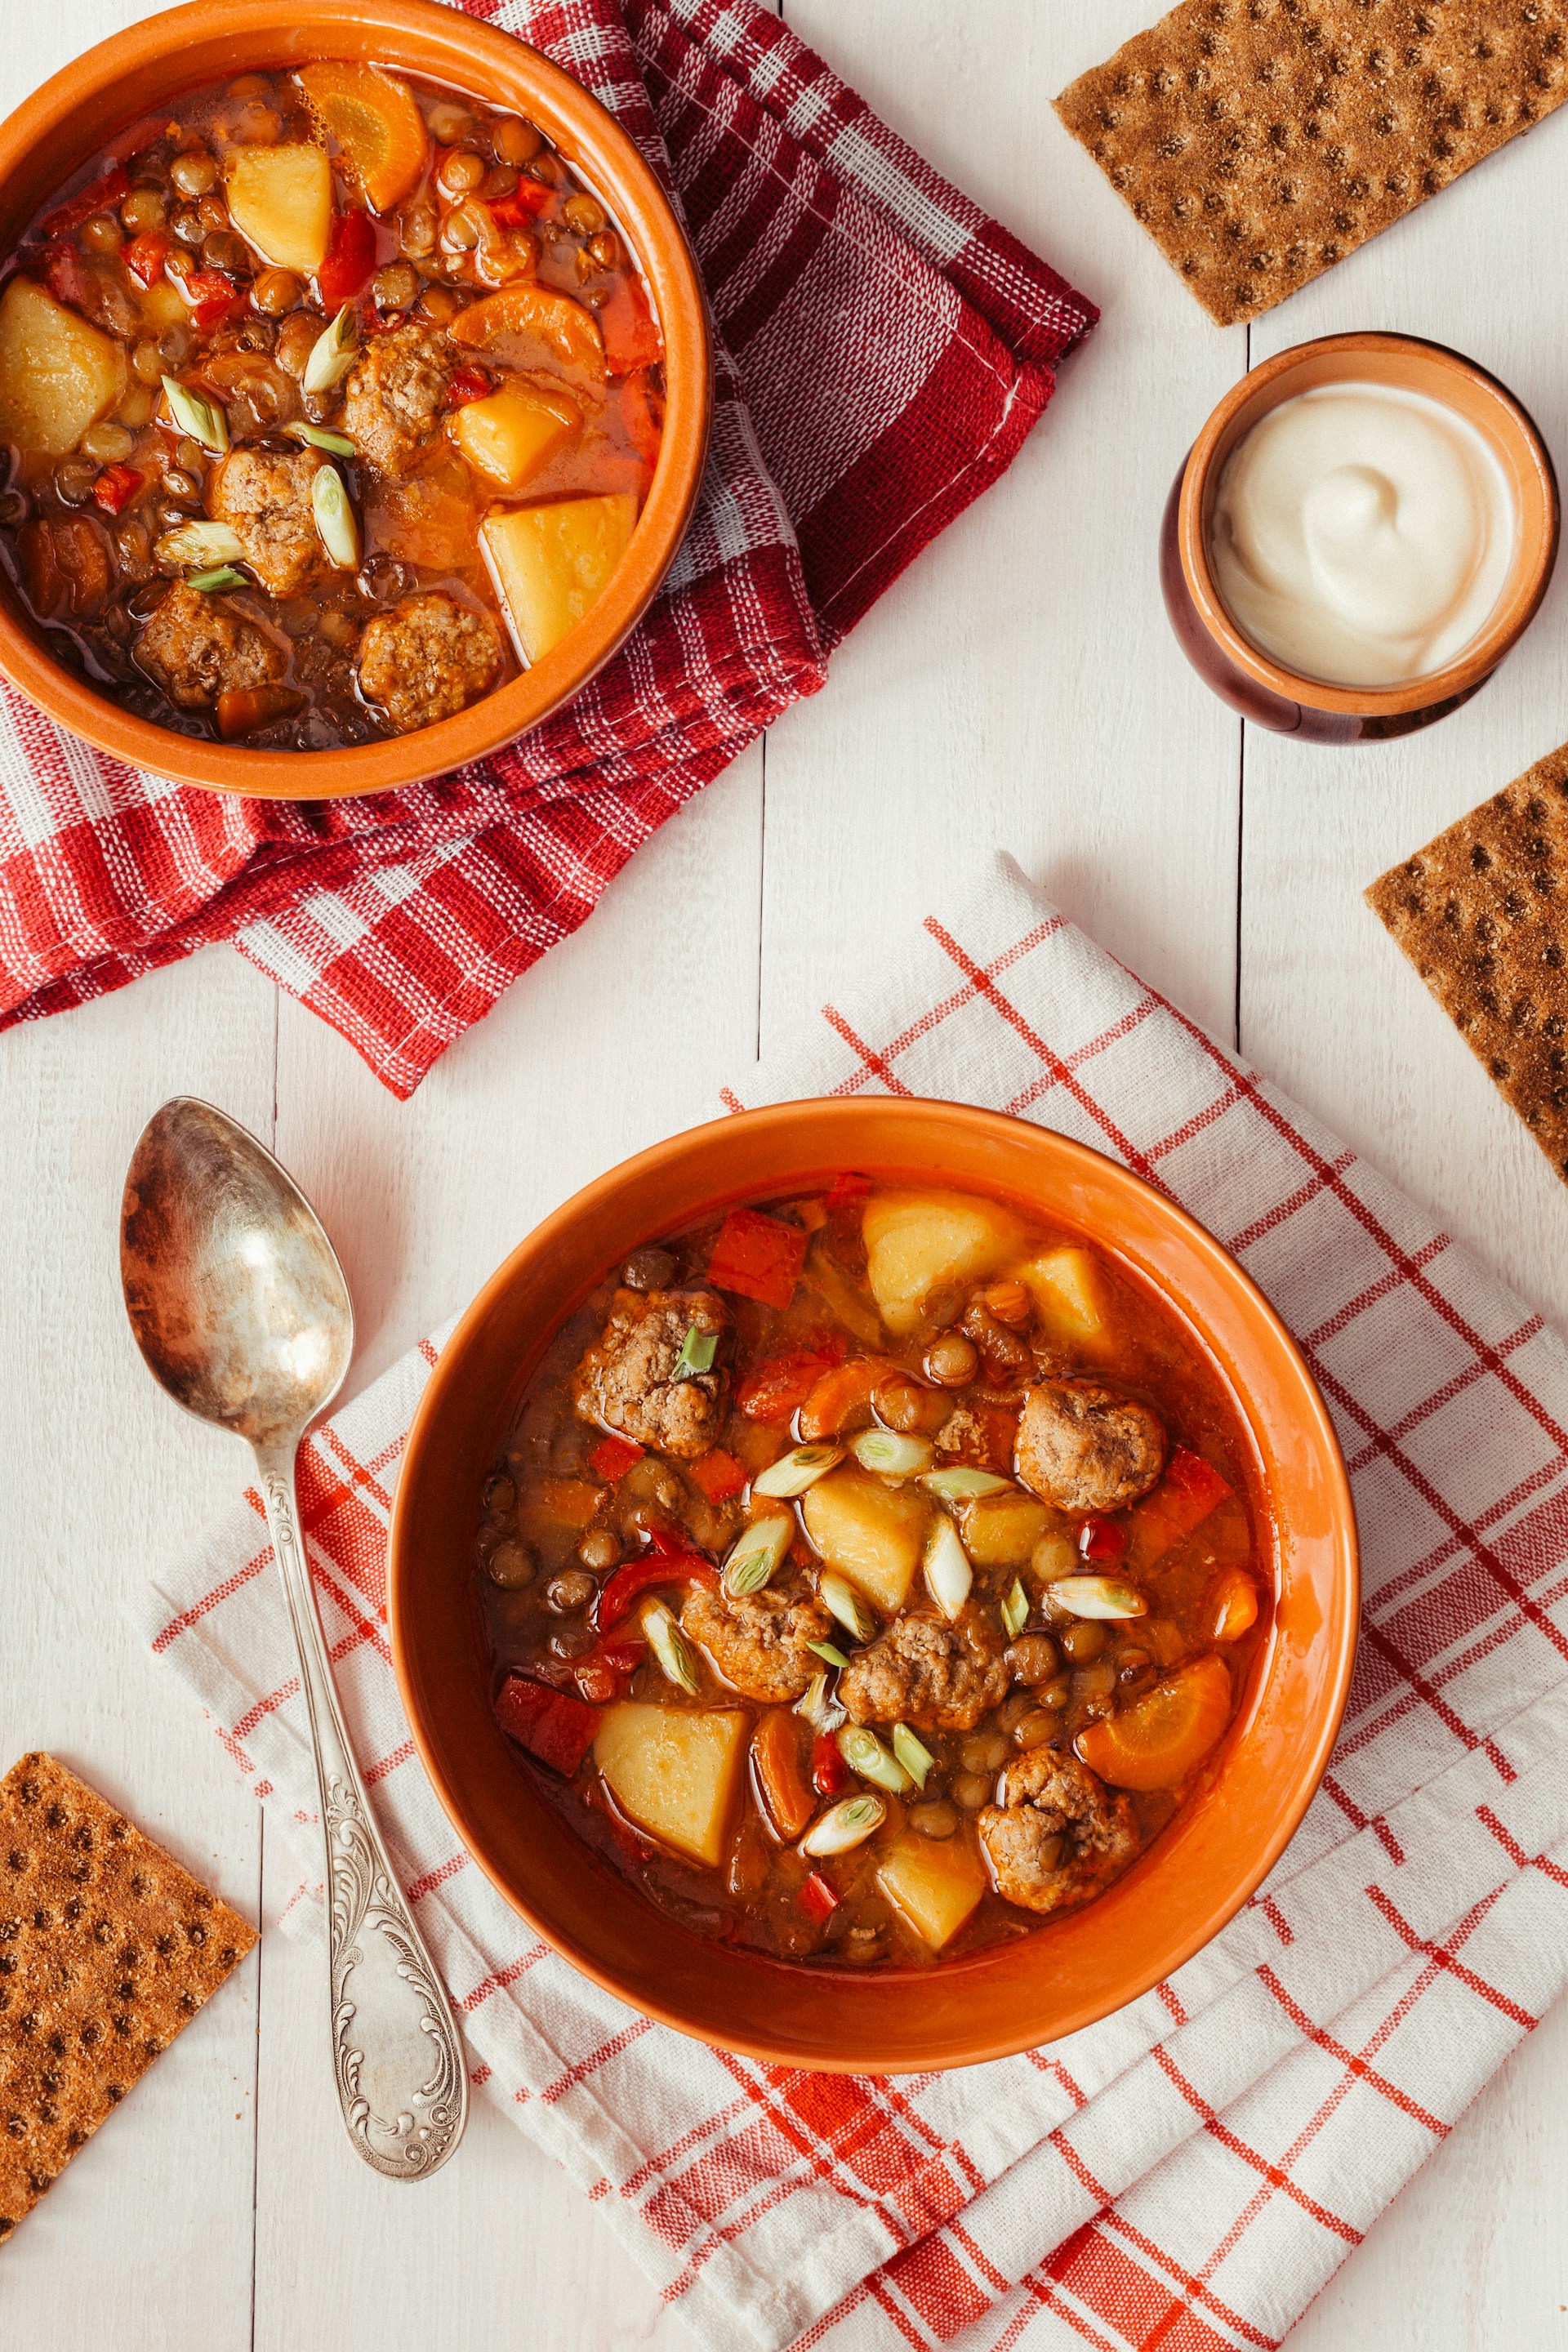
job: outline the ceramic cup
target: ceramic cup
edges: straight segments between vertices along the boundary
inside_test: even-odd
[[[632,141],[579,82],[511,36],[438,0],[195,0],[117,33],[53,77],[0,126],[0,252],[10,251],[39,205],[120,131],[193,89],[247,70],[294,66],[320,58],[372,62],[421,76],[533,120],[608,207],[626,236],[648,286],[665,340],[667,404],[663,444],[650,492],[622,563],[580,625],[542,662],[446,721],[370,745],[310,752],[273,751],[189,739],[125,711],[54,659],[0,572],[0,671],[55,720],[132,767],[232,793],[279,799],[317,799],[380,792],[443,773],[506,745],[571,699],[632,631],[659,585],[684,536],[700,485],[711,411],[711,371],[705,298],[695,262],[668,199]]]
[[[1215,408],[1177,475],[1165,507],[1160,542],[1161,579],[1167,612],[1184,653],[1208,686],[1246,717],[1268,729],[1314,741],[1342,744],[1403,734],[1435,722],[1475,694],[1529,625],[1550,583],[1559,541],[1559,499],[1553,465],[1532,419],[1503,385],[1468,358],[1438,344],[1391,333],[1362,332],[1327,337],[1285,351],[1251,370]],[[1498,457],[1512,491],[1517,520],[1513,561],[1491,615],[1457,659],[1431,674],[1388,688],[1337,687],[1295,674],[1245,636],[1224,605],[1210,563],[1210,535],[1217,486],[1226,460],[1241,438],[1274,407],[1318,385],[1366,381],[1421,394],[1457,411],[1484,436]]]
[[[1299,1822],[1330,1757],[1353,1663],[1358,1590],[1356,1533],[1348,1482],[1330,1416],[1293,1343],[1260,1293],[1217,1243],[1165,1197],[1120,1166],[1059,1134],[994,1113],[940,1102],[889,1097],[796,1102],[744,1114],[675,1137],[591,1183],[528,1237],[480,1293],[441,1352],[416,1416],[400,1472],[388,1552],[388,1602],[394,1664],[417,1751],[460,1840],[509,1903],[567,1958],[626,2002],[686,2032],[778,2064],[844,2071],[922,2072],[1016,2053],[1073,2032],[1137,1997],[1188,1958],[1229,1919],[1274,1864]],[[1168,1301],[1218,1371],[1250,1441],[1250,1507],[1277,1591],[1273,1626],[1202,1789],[1125,1876],[1087,1908],[944,1966],[852,1971],[784,1961],[699,1937],[653,1905],[576,1836],[495,1724],[475,1578],[481,1493],[529,1377],[555,1330],[627,1252],[727,1202],[806,1192],[846,1169],[997,1194],[1084,1234]]]

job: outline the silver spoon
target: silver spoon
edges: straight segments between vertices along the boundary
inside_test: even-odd
[[[250,1442],[294,1631],[315,1752],[325,1844],[332,2044],[336,2083],[346,2127],[357,2152],[378,2172],[400,2180],[426,2178],[454,2151],[467,2121],[468,2077],[449,2000],[390,1867],[342,1725],[299,1529],[294,1459],[306,1426],[336,1395],[350,1364],[353,1335],[352,1303],[338,1259],[309,1202],[278,1161],[232,1118],[196,1099],[178,1097],[161,1107],[141,1136],[129,1167],[121,1211],[121,1274],[132,1331],[153,1374],[185,1410]]]

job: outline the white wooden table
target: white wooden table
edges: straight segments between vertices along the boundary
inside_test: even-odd
[[[59,1752],[251,1916],[272,1916],[290,1869],[195,1711],[126,1630],[123,1598],[242,1474],[239,1449],[174,1412],[136,1361],[118,1297],[114,1232],[124,1160],[146,1115],[176,1090],[218,1101],[274,1146],[316,1200],[348,1265],[363,1334],[357,1386],[465,1299],[537,1217],[610,1162],[715,1110],[715,1087],[903,933],[954,868],[1004,845],[1110,948],[1245,1052],[1427,1203],[1545,1312],[1568,1324],[1568,1202],[1558,1181],[1360,902],[1363,885],[1568,733],[1567,565],[1525,644],[1475,702],[1430,733],[1342,753],[1246,730],[1186,670],[1159,604],[1154,541],[1168,482],[1199,423],[1249,359],[1247,332],[1213,328],[1048,111],[1047,99],[1154,12],[1146,0],[785,0],[789,20],[916,143],[1100,302],[1105,317],[1013,471],[920,562],[837,655],[829,690],[795,710],[643,851],[580,934],[549,957],[400,1107],[330,1030],[219,949],[79,1013],[0,1036],[0,1187],[12,1233],[0,1262],[0,1769],[32,1744]],[[459,2160],[414,2196],[387,2189],[349,2155],[327,2068],[322,1956],[273,1933],[0,2253],[0,2341],[9,2352],[679,2352],[690,2340],[574,2189],[481,2097]],[[1291,2352],[1458,2352],[1568,2341],[1568,2017],[1559,2011],[1531,2037],[1292,2335]],[[1328,331],[1387,326],[1454,341],[1509,382],[1568,458],[1568,121],[1550,121],[1253,329],[1250,358]],[[146,12],[140,0],[7,0],[0,53],[0,111],[82,48]],[[647,997],[681,977],[668,1043],[650,1047]]]

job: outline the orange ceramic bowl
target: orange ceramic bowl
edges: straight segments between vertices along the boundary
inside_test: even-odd
[[[0,251],[10,251],[40,204],[117,131],[194,88],[237,73],[329,58],[378,63],[416,74],[534,120],[603,200],[626,232],[653,299],[666,344],[667,410],[663,445],[651,490],[621,566],[584,620],[543,661],[450,719],[407,735],[344,750],[291,753],[194,740],[127,713],[54,660],[0,572],[0,671],[57,721],[130,765],[218,790],[276,799],[321,799],[384,791],[447,772],[510,742],[569,700],[630,634],[659,585],[685,534],[700,483],[710,420],[711,373],[705,297],[684,233],[651,170],[617,122],[577,81],[513,37],[436,0],[195,0],[117,33],[56,75],[0,126]]]
[[[1258,1289],[1204,1229],[1136,1177],[1076,1141],[1003,1116],[931,1100],[882,1098],[787,1103],[687,1132],[628,1161],[578,1193],[522,1243],[481,1292],[442,1353],[413,1425],[397,1488],[388,1562],[393,1658],[422,1761],[463,1843],[511,1906],[576,1967],[641,2011],[711,2043],[784,2064],[858,2072],[924,2072],[1001,2056],[1069,2034],[1135,1998],[1188,1958],[1229,1919],[1277,1860],[1299,1823],[1330,1758],[1353,1662],[1358,1590],[1355,1524],[1346,1475],[1329,1414],[1293,1343]],[[629,1249],[725,1202],[804,1190],[845,1168],[994,1192],[1082,1232],[1161,1293],[1218,1368],[1252,1443],[1251,1500],[1262,1546],[1273,1558],[1279,1602],[1270,1638],[1204,1789],[1130,1873],[1093,1905],[1022,1938],[942,1966],[854,1974],[777,1960],[700,1939],[655,1907],[575,1837],[495,1726],[473,1577],[480,1490],[528,1377],[553,1330]]]

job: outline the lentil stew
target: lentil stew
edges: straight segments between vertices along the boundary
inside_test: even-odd
[[[428,81],[367,64],[324,60],[210,84],[130,127],[43,205],[0,271],[0,436],[9,461],[0,500],[0,561],[50,656],[120,707],[179,733],[272,749],[328,750],[409,732],[451,716],[544,657],[584,615],[624,555],[658,460],[663,417],[663,342],[637,260],[605,205],[534,123]]]
[[[633,1252],[556,1334],[532,1375],[479,1503],[476,1573],[498,1724],[576,1832],[650,1900],[700,1934],[780,1958],[847,1968],[931,1965],[1028,1932],[1103,1893],[1205,1781],[1266,1641],[1272,1611],[1272,1559],[1254,1520],[1248,1439],[1216,1373],[1164,1302],[1093,1242],[979,1194],[883,1184],[846,1173],[822,1191],[729,1210]]]

